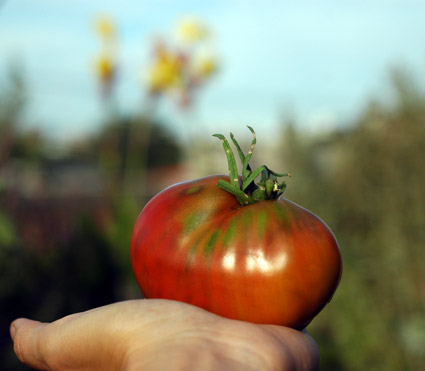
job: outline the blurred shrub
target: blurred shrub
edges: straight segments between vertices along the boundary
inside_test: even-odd
[[[425,255],[425,96],[402,71],[394,71],[393,82],[396,100],[394,106],[387,107],[377,102],[371,102],[361,117],[350,128],[308,138],[289,125],[285,130],[285,159],[293,176],[289,183],[287,196],[321,216],[335,232],[343,254],[344,270],[341,284],[333,300],[309,328],[321,347],[324,370],[414,370],[425,369],[425,271],[424,267]]]

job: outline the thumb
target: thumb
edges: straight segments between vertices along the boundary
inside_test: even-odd
[[[22,318],[21,318],[14,321],[10,326],[10,334],[14,344],[14,351],[20,361],[31,367],[38,369],[46,369],[46,365],[44,361],[40,356],[41,355],[40,348],[41,344],[40,339],[40,332],[46,325],[40,322]]]

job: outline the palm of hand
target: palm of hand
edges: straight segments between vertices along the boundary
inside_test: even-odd
[[[190,305],[174,301],[150,299],[120,302],[85,312],[71,315],[49,324],[45,324],[24,319],[17,320],[10,327],[15,346],[15,351],[20,360],[33,367],[42,370],[218,370],[311,370],[318,369],[319,355],[316,344],[307,333],[280,326],[254,324],[226,319]]]

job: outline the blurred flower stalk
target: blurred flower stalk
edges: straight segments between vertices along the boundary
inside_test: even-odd
[[[104,98],[109,98],[111,95],[117,75],[117,47],[118,37],[116,25],[111,18],[104,16],[97,18],[95,25],[95,31],[101,41],[100,50],[95,60],[95,71],[101,87],[101,93]]]
[[[127,259],[127,245],[122,242],[129,236],[136,217],[142,206],[152,194],[158,192],[158,178],[168,177],[167,185],[180,181],[187,175],[187,162],[183,166],[179,163],[181,150],[175,138],[176,148],[168,142],[171,152],[167,152],[165,143],[161,136],[164,131],[156,117],[156,111],[161,101],[171,99],[183,116],[193,111],[199,91],[205,87],[217,70],[217,64],[210,47],[211,34],[205,25],[193,18],[183,18],[177,25],[175,32],[176,38],[172,37],[157,39],[150,45],[151,51],[149,60],[144,63],[140,92],[142,98],[135,112],[125,113],[119,105],[119,98],[116,93],[124,63],[119,63],[119,45],[120,37],[117,25],[111,17],[101,16],[94,21],[95,34],[99,42],[99,51],[95,58],[95,78],[100,87],[99,94],[104,114],[104,137],[98,142],[99,169],[110,182],[103,186],[109,200],[114,200],[114,213],[118,220],[113,221],[108,229],[107,233],[114,249],[116,258],[122,267],[122,271],[126,271]],[[159,162],[155,156],[172,158],[172,166],[160,168],[152,165]],[[184,132],[190,132],[189,125],[185,125]],[[187,158],[197,158],[191,153]],[[129,280],[133,280],[131,273]]]

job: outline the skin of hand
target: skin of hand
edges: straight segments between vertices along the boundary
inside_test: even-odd
[[[41,370],[176,370],[230,370],[234,371],[241,370],[319,370],[319,350],[313,339],[304,331],[298,331],[290,328],[272,325],[260,325],[223,318],[191,305],[174,301],[158,299],[144,299],[120,302],[80,313],[70,315],[51,323],[43,323],[22,318],[14,321],[10,327],[15,353],[21,361],[31,367]]]

